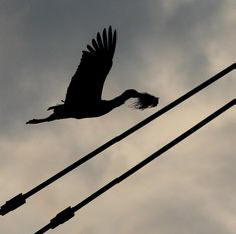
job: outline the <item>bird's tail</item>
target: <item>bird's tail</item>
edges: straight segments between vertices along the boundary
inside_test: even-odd
[[[52,106],[47,109],[49,112],[49,110],[53,110],[55,112],[62,110],[62,109],[64,106],[64,104],[60,104],[58,105]]]
[[[159,98],[147,93],[139,93],[139,96],[137,97],[137,101],[131,105],[131,107],[135,107],[134,108],[143,110],[147,108],[156,107],[159,102]]]

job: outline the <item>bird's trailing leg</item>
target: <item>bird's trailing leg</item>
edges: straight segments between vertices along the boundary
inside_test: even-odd
[[[48,118],[38,119],[34,119],[30,120],[27,122],[25,123],[28,124],[36,124],[46,122],[52,121],[58,119],[54,113],[53,114],[47,117]]]

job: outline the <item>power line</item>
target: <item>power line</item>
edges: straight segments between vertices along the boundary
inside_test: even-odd
[[[218,116],[230,108],[234,105],[236,105],[236,99],[234,99],[219,109],[215,112],[204,119],[197,124],[167,144],[151,155],[124,173],[120,176],[114,179],[110,182],[98,190],[82,201],[73,207],[69,207],[65,209],[59,213],[52,219],[51,219],[50,223],[45,226],[34,234],[42,234],[49,230],[49,229],[53,229],[61,224],[62,224],[70,219],[74,216],[74,213],[95,199],[117,184],[121,182],[133,174],[164,153],[185,139],[198,130]]]
[[[2,216],[6,214],[11,211],[12,211],[26,203],[26,199],[30,197],[41,190],[57,180],[76,168],[92,158],[106,149],[130,135],[139,129],[143,127],[155,119],[172,109],[192,96],[203,89],[210,85],[230,72],[236,68],[236,63],[234,63],[214,76],[210,78],[185,94],[158,111],[145,119],[119,135],[102,145],[93,151],[72,164],[56,174],[40,184],[24,194],[21,193],[11,199],[1,206],[0,213]]]

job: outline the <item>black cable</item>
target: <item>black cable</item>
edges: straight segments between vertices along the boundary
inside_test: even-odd
[[[49,230],[49,229],[53,229],[63,223],[67,221],[73,217],[75,212],[77,211],[98,197],[117,184],[121,182],[142,168],[168,150],[176,145],[198,130],[218,116],[230,108],[234,105],[236,105],[236,99],[234,99],[219,109],[215,112],[204,119],[170,142],[148,157],[127,171],[120,176],[114,179],[110,182],[98,190],[82,201],[73,207],[69,207],[59,213],[51,220],[49,224],[48,224],[41,229],[40,228],[40,232],[36,232],[36,234],[42,234]]]
[[[26,199],[33,195],[63,176],[76,168],[92,158],[106,149],[125,138],[152,121],[178,105],[195,94],[208,86],[230,72],[236,68],[236,63],[234,63],[217,74],[185,94],[180,97],[163,108],[145,119],[124,132],[99,147],[93,151],[72,164],[56,174],[24,194],[20,193],[15,197],[11,199],[1,206],[0,213],[2,216],[26,203]]]

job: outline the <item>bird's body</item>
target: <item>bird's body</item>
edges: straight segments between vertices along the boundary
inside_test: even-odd
[[[158,103],[158,98],[146,93],[140,93],[132,89],[127,90],[119,96],[111,100],[102,100],[102,91],[105,80],[112,66],[112,59],[115,51],[116,41],[116,31],[113,32],[110,26],[108,32],[104,28],[102,36],[97,32],[97,38],[92,40],[92,46],[87,45],[87,51],[83,51],[83,53],[81,61],[76,72],[72,78],[69,86],[67,90],[65,101],[61,104],[47,108],[49,110],[53,110],[53,114],[46,118],[42,119],[33,119],[27,122],[27,124],[33,124],[52,121],[57,119],[74,118],[79,119],[97,117],[107,114],[115,108],[121,105],[130,98],[138,98],[138,102],[136,102],[135,107],[140,109],[144,109],[148,107],[155,107]]]
[[[58,119],[65,118],[74,118],[78,119],[94,117],[98,117],[103,115],[109,112],[114,108],[111,102],[109,101],[101,100],[97,102],[92,104],[93,105],[79,105],[73,108],[64,104],[59,105],[55,106],[54,110],[55,118],[57,115]]]

